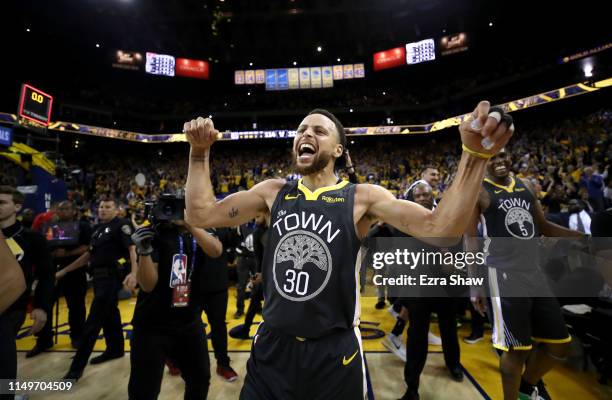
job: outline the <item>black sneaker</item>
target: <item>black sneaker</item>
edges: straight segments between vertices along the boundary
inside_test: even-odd
[[[69,370],[67,374],[61,379],[66,380],[74,380],[75,382],[79,380],[82,376],[83,372],[82,370],[78,371],[74,370]]]
[[[483,336],[477,336],[472,333],[468,336],[463,338],[463,341],[468,344],[474,344],[479,342],[483,340]]]
[[[449,368],[449,372],[451,376],[452,379],[457,382],[461,382],[464,380],[464,376],[463,372],[460,367],[455,367],[453,368]]]
[[[384,299],[379,299],[377,303],[375,305],[375,309],[379,310],[384,308],[386,304]]]
[[[94,365],[103,363],[114,359],[121,358],[124,356],[124,352],[118,353],[110,353],[105,351],[100,355],[91,359],[90,364]]]
[[[408,389],[403,396],[399,399],[397,400],[419,400],[420,398],[418,391],[415,391]]]
[[[235,339],[246,340],[250,339],[249,332],[249,331],[244,325],[240,325],[238,326],[233,328],[229,330],[228,335],[229,333],[229,336]]]
[[[31,358],[36,356],[44,352],[50,348],[53,347],[53,343],[46,346],[45,345],[41,345],[37,343],[32,349],[27,352],[25,357],[27,358]]]
[[[538,390],[538,394],[540,397],[541,398],[545,400],[552,400],[550,395],[547,391],[544,383],[542,379],[540,379],[537,384],[536,386]]]

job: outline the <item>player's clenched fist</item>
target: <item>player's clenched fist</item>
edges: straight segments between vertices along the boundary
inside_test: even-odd
[[[186,135],[186,139],[190,144],[192,148],[207,149],[215,142],[220,134],[214,127],[213,121],[209,118],[197,117],[199,118],[186,122],[184,125],[183,130]]]
[[[489,101],[481,101],[477,106],[469,118],[463,121],[459,128],[461,135],[461,139],[464,146],[464,150],[471,154],[485,158],[498,152],[505,146],[515,130],[512,117],[506,113],[499,106],[491,107]]]

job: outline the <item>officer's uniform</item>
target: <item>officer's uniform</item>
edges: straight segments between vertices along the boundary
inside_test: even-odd
[[[261,324],[254,339],[250,357],[247,363],[247,374],[240,399],[364,399],[366,387],[365,371],[359,327],[360,314],[357,258],[360,242],[356,234],[353,213],[355,186],[346,181],[311,192],[300,180],[286,183],[277,195],[271,210],[271,218],[263,264],[264,303],[263,317],[265,322]]]
[[[506,352],[510,349],[521,350],[531,350],[533,342],[566,343],[572,341],[563,319],[560,306],[550,290],[543,274],[539,268],[538,249],[539,228],[534,222],[533,209],[537,200],[521,180],[511,177],[511,183],[507,186],[498,185],[487,178],[482,184],[491,199],[487,210],[481,210],[481,221],[485,243],[489,242],[485,262],[488,267],[489,294],[492,302],[490,319],[493,324],[493,346]]]
[[[128,247],[134,244],[131,239],[132,229],[129,221],[115,217],[111,222],[99,224],[93,231],[90,248],[90,271],[93,277],[94,298],[85,325],[80,345],[73,360],[70,371],[75,372],[80,372],[85,368],[101,329],[103,328],[106,345],[105,353],[115,355],[124,353],[124,340],[118,302],[117,294],[121,286],[120,273],[122,268],[129,268],[129,256]]]

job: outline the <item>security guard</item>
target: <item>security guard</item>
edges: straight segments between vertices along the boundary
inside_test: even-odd
[[[53,275],[50,252],[43,236],[29,229],[23,227],[16,219],[17,212],[21,210],[25,197],[13,187],[1,185],[0,190],[0,238],[6,245],[11,254],[19,263],[26,288],[15,301],[9,305],[7,300],[3,298],[1,308],[7,308],[0,314],[0,379],[14,379],[16,375],[16,366],[15,339],[26,318],[29,299],[33,286],[34,280],[38,282],[34,291],[33,309],[29,315],[32,323],[28,333],[37,335],[46,323],[52,305],[53,293]],[[8,296],[14,298],[15,291],[8,288],[4,285],[0,285],[0,297]],[[1,275],[2,283],[10,282],[12,274]],[[8,267],[15,260],[5,260],[0,260],[2,267]],[[1,399],[13,397],[0,395]],[[6,258],[6,247],[2,256]],[[0,268],[3,273],[5,268]]]
[[[58,280],[62,278],[68,273],[83,266],[88,262],[93,276],[94,297],[83,332],[80,345],[69,370],[64,379],[73,379],[77,380],[81,377],[101,329],[103,328],[107,347],[103,353],[91,360],[91,364],[97,364],[124,356],[124,340],[120,315],[119,311],[117,294],[120,287],[120,273],[128,254],[131,262],[131,271],[122,283],[131,291],[136,286],[137,262],[135,247],[131,239],[132,227],[129,221],[117,217],[117,203],[112,198],[104,198],[100,201],[98,212],[100,223],[94,230],[89,250],[67,267],[57,272],[56,276]]]

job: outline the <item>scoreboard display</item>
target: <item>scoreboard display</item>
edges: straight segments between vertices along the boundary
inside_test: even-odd
[[[52,96],[27,84],[22,84],[18,113],[19,117],[44,126],[48,126],[50,121],[53,100]]]
[[[159,54],[150,52],[146,53],[145,71],[150,74],[157,75],[167,76],[171,77],[175,76],[175,58],[170,55]]]
[[[431,61],[435,60],[435,44],[433,39],[428,39],[417,42],[411,43],[406,44],[406,64],[417,64],[423,62]]]

